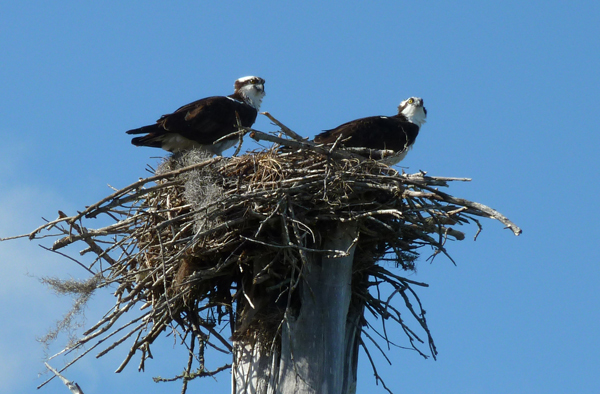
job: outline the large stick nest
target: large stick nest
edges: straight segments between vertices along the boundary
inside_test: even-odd
[[[204,367],[204,350],[207,345],[231,352],[230,338],[242,341],[258,338],[276,341],[284,313],[298,307],[293,299],[301,274],[304,254],[311,253],[345,256],[348,250],[321,250],[321,238],[339,222],[354,222],[358,229],[353,270],[353,302],[360,303],[381,320],[391,319],[402,325],[414,349],[416,342],[423,342],[388,301],[370,294],[369,287],[388,282],[404,300],[404,304],[426,333],[431,353],[436,353],[419,301],[414,307],[409,299],[417,297],[410,285],[425,285],[391,273],[389,265],[376,262],[391,261],[402,270],[413,271],[420,247],[432,248],[433,254],[446,253],[446,240],[463,240],[464,234],[456,228],[471,222],[481,229],[478,217],[498,219],[518,235],[521,230],[498,212],[480,204],[453,197],[438,190],[450,181],[465,181],[469,179],[434,177],[421,173],[406,175],[377,161],[315,147],[306,142],[295,142],[293,150],[285,152],[275,148],[230,158],[208,158],[195,151],[165,160],[154,174],[118,191],[74,216],[63,215],[28,234],[29,238],[40,238],[42,230],[58,229],[62,235],[51,247],[55,251],[80,240],[88,245],[82,253],[92,252],[97,256],[87,265],[99,286],[116,285],[116,306],[68,350],[92,343],[87,353],[116,333],[122,336],[100,353],[104,354],[131,337],[133,344],[118,371],[122,370],[136,352],[141,351],[140,369],[151,355],[150,346],[164,330],[173,330],[189,345],[190,359],[183,378],[210,375],[229,366],[210,371]],[[113,223],[98,229],[84,228],[83,221],[103,214]],[[142,306],[143,314],[126,323],[115,323],[136,304]],[[200,365],[195,373],[190,370],[194,357]],[[223,333],[223,327],[230,327],[230,333]]]

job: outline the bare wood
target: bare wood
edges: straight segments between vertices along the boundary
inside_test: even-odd
[[[309,141],[298,141],[285,139],[270,135],[256,130],[252,130],[249,136],[257,141],[262,140],[271,142],[297,149],[308,149],[323,154],[330,155],[334,158],[365,160],[365,158],[361,156],[340,150],[338,150],[331,152],[328,150]]]
[[[58,371],[51,367],[48,363],[44,363],[48,369],[54,373],[55,375],[59,377],[71,392],[71,393],[76,394],[84,394],[83,392],[77,383],[69,380],[62,376]]]
[[[167,178],[176,176],[182,173],[188,172],[192,170],[202,168],[222,160],[222,156],[218,156],[211,159],[176,170],[142,179],[127,186],[96,203],[91,205],[86,210],[71,218],[68,222],[73,223],[98,208],[103,204],[116,198],[128,192],[148,183]]]
[[[304,137],[303,137],[296,133],[286,126],[273,117],[270,113],[265,111],[265,112],[260,113],[266,116],[274,123],[281,128],[282,132],[291,138],[298,141],[304,141],[308,139]]]

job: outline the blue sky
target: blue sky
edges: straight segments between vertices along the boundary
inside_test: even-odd
[[[147,175],[146,164],[155,164],[163,151],[133,147],[124,131],[154,122],[158,117],[198,98],[231,93],[234,79],[250,74],[266,78],[266,96],[262,108],[305,137],[358,117],[393,114],[399,102],[410,96],[423,96],[429,115],[413,150],[402,163],[407,172],[426,171],[433,175],[474,178],[470,183],[453,185],[447,192],[497,208],[523,228],[523,236],[516,237],[497,222],[483,221],[484,231],[474,243],[475,228],[467,228],[468,239],[447,246],[458,266],[441,257],[429,263],[424,254],[412,279],[431,284],[420,293],[439,352],[438,361],[424,360],[411,351],[392,350],[390,367],[379,357],[379,373],[395,393],[600,393],[600,296],[597,288],[600,278],[598,195],[600,191],[598,97],[600,85],[600,4],[591,1],[419,2],[303,2],[292,5],[284,2],[123,2],[117,5],[69,1],[46,3],[23,1],[4,4],[0,19],[1,68],[0,237],[28,232],[41,223],[41,218],[54,219],[59,209],[71,214],[109,194],[108,184],[119,188]],[[41,381],[43,349],[36,341],[68,309],[69,301],[52,295],[31,274],[83,278],[86,273],[72,262],[38,248],[52,240],[0,243],[3,274],[0,280],[0,379],[4,393],[31,393]],[[179,374],[182,354],[168,338],[158,347],[146,373],[138,373],[133,363],[123,374],[113,374],[127,350],[126,346],[99,360],[88,356],[65,373],[89,392],[180,392],[180,384],[153,384],[151,376]],[[192,382],[189,392],[228,392],[230,377],[226,372],[213,379]],[[374,380],[364,353],[360,360],[359,391],[386,392]],[[111,295],[106,293],[96,295],[87,311],[89,325],[112,305]],[[263,131],[276,130],[263,116],[254,126]],[[57,380],[40,392],[67,392]],[[257,147],[246,141],[243,150]]]

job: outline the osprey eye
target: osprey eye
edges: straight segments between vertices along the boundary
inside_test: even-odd
[[[408,101],[409,104],[412,104],[414,102],[413,98],[410,98]]]

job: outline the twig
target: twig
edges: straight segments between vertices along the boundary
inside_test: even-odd
[[[286,126],[273,117],[270,113],[265,111],[265,112],[260,113],[266,116],[274,123],[281,128],[282,132],[291,138],[292,138],[298,141],[304,141],[308,139],[306,138],[305,138],[296,133]]]
[[[51,367],[48,363],[44,363],[46,367],[62,380],[63,382],[71,392],[71,393],[76,394],[84,394],[79,385],[75,382],[69,380],[62,376],[58,371]]]
[[[293,140],[285,139],[274,136],[255,130],[251,130],[250,137],[256,140],[256,141],[263,140],[276,143],[283,146],[286,146],[297,149],[307,149],[323,154],[331,154],[332,158],[349,159],[355,159],[361,161],[366,160],[364,157],[340,150],[337,150],[330,153],[328,150],[313,143],[308,141],[302,141],[302,142]]]

